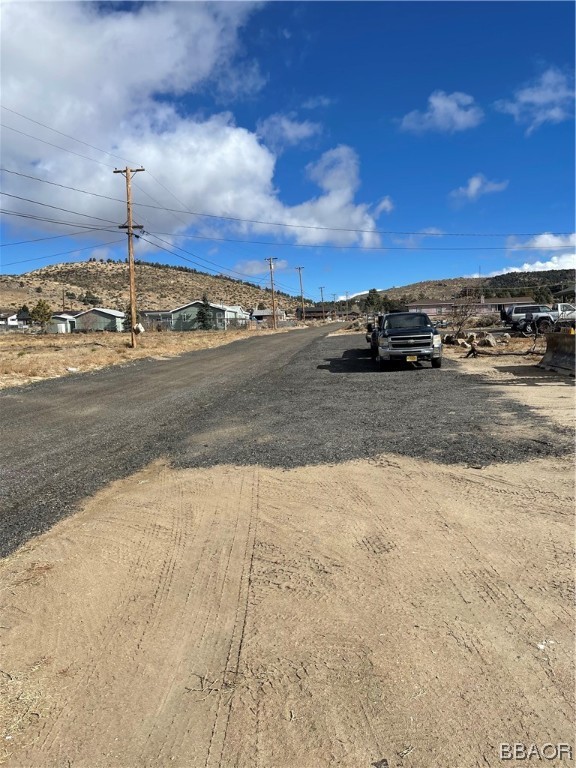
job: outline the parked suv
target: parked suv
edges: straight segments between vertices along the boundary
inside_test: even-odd
[[[506,307],[501,318],[506,322],[512,325],[512,329],[516,329],[521,322],[526,320],[527,315],[534,315],[542,313],[549,313],[552,311],[550,307],[545,305],[527,304],[517,304]]]

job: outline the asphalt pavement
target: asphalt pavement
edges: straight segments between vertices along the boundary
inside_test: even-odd
[[[129,475],[161,457],[180,467],[211,466],[217,464],[253,464],[287,468],[312,464],[329,464],[386,453],[425,458],[439,463],[485,466],[495,462],[514,462],[536,457],[561,455],[572,448],[572,437],[529,408],[504,397],[481,377],[459,373],[457,365],[446,360],[440,370],[409,364],[380,373],[372,363],[363,333],[327,336],[337,325],[239,341],[223,347],[190,353],[171,360],[148,360],[80,375],[73,375],[0,392],[3,438],[0,444],[0,555],[5,555],[76,510],[81,501],[112,481]]]

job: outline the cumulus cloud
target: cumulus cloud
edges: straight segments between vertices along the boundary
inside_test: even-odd
[[[403,117],[400,123],[401,129],[408,132],[421,133],[432,131],[446,133],[453,133],[473,128],[480,124],[484,117],[483,110],[475,104],[473,96],[460,92],[449,93],[439,90],[432,93],[428,99],[428,109],[424,112],[414,110]]]
[[[561,235],[546,232],[535,236],[526,241],[522,242],[513,237],[508,238],[507,246],[510,251],[516,252],[529,249],[540,251],[541,257],[533,261],[528,261],[519,266],[509,267],[496,271],[491,275],[504,274],[517,271],[525,272],[534,271],[543,271],[555,269],[576,269],[576,233]]]
[[[101,236],[106,243],[118,238],[117,224],[125,222],[124,181],[114,168],[145,166],[133,179],[134,219],[149,231],[209,235],[263,233],[299,243],[380,245],[370,205],[356,203],[354,197],[359,185],[359,160],[353,148],[341,146],[328,151],[306,169],[310,179],[319,186],[319,195],[295,205],[285,205],[274,181],[276,156],[271,148],[263,145],[258,134],[237,124],[232,111],[190,113],[181,97],[211,91],[216,99],[225,87],[243,96],[247,85],[233,80],[223,85],[234,68],[253,73],[248,86],[256,90],[261,83],[257,62],[243,58],[240,35],[247,18],[260,7],[260,3],[142,3],[123,11],[124,5],[87,3],[5,3],[3,7],[2,97],[5,106],[85,143],[79,143],[3,110],[4,121],[17,130],[70,150],[74,155],[7,129],[3,134],[3,165],[13,170],[97,193],[96,197],[6,174],[3,179],[5,191],[82,213],[62,215],[62,219],[85,222],[95,216],[107,220],[112,231]],[[318,125],[293,119],[283,123],[284,138],[294,141],[316,133]],[[15,201],[12,208],[45,216],[47,209]],[[214,215],[191,216],[183,210]],[[139,240],[138,250],[151,247]],[[37,224],[46,230],[55,225]],[[158,208],[175,208],[175,213]]]
[[[269,146],[277,152],[281,151],[288,146],[293,146],[322,132],[322,127],[319,123],[315,123],[310,121],[297,121],[295,113],[284,114],[276,113],[257,123],[257,133]]]
[[[566,253],[550,257],[547,261],[538,260],[534,262],[526,262],[520,266],[504,268],[504,269],[490,273],[490,277],[501,274],[507,274],[513,272],[521,272],[544,271],[559,269],[576,269],[576,253]]]
[[[509,181],[507,180],[501,182],[491,181],[486,178],[481,172],[469,178],[466,185],[450,192],[450,198],[454,201],[466,202],[467,201],[475,201],[484,195],[491,193],[499,192],[504,190],[508,187]]]
[[[527,124],[526,134],[529,135],[545,123],[558,123],[574,118],[574,77],[565,73],[554,67],[550,67],[538,77],[519,88],[515,91],[512,99],[496,101],[494,106],[498,111],[512,115],[518,124]]]

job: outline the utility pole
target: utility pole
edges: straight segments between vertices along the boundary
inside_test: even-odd
[[[346,319],[348,319],[349,311],[348,306],[349,296],[349,292],[346,292]]]
[[[302,266],[296,267],[299,272],[300,287],[301,309],[301,320],[304,321],[305,319],[305,312],[303,292],[302,276],[301,272],[303,268]]]
[[[323,322],[325,319],[325,314],[324,299],[323,292],[324,286],[319,287],[321,294],[322,312]]]
[[[334,293],[332,294],[333,298],[333,319],[337,320],[337,307],[336,300],[337,294]]]
[[[132,169],[128,167],[124,169],[115,169],[113,173],[120,173],[124,175],[126,179],[127,217],[127,223],[118,227],[127,230],[128,246],[129,281],[130,293],[130,317],[131,345],[132,349],[136,347],[136,333],[135,329],[137,322],[136,300],[135,277],[133,246],[133,229],[143,229],[143,225],[134,225],[132,219],[131,183],[131,179],[134,174],[146,170],[143,168]]]
[[[62,291],[62,308],[63,314],[65,311],[65,289],[63,286]]]
[[[268,257],[264,259],[269,262],[270,274],[271,286],[272,300],[273,322],[273,329],[276,330],[277,328],[276,307],[274,287],[273,274],[273,261],[278,259],[275,257]]]

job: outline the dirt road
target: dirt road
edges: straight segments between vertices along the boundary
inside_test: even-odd
[[[0,564],[1,590],[0,754],[6,766],[109,768],[228,766],[271,768],[341,766],[348,768],[468,768],[500,765],[499,744],[574,744],[572,566],[574,488],[571,456],[466,465],[396,450],[344,460],[294,466],[230,465],[223,461],[191,468],[158,460],[98,491],[77,513],[22,546]],[[531,409],[524,433],[549,440],[572,424],[571,382],[526,368],[538,382],[526,387],[527,377],[484,361],[454,361],[449,371],[476,390],[482,381],[492,397]],[[494,425],[495,446],[503,439],[501,425]],[[190,456],[196,456],[200,436],[192,444]],[[574,765],[565,758],[546,765]],[[522,431],[510,423],[514,439]]]

